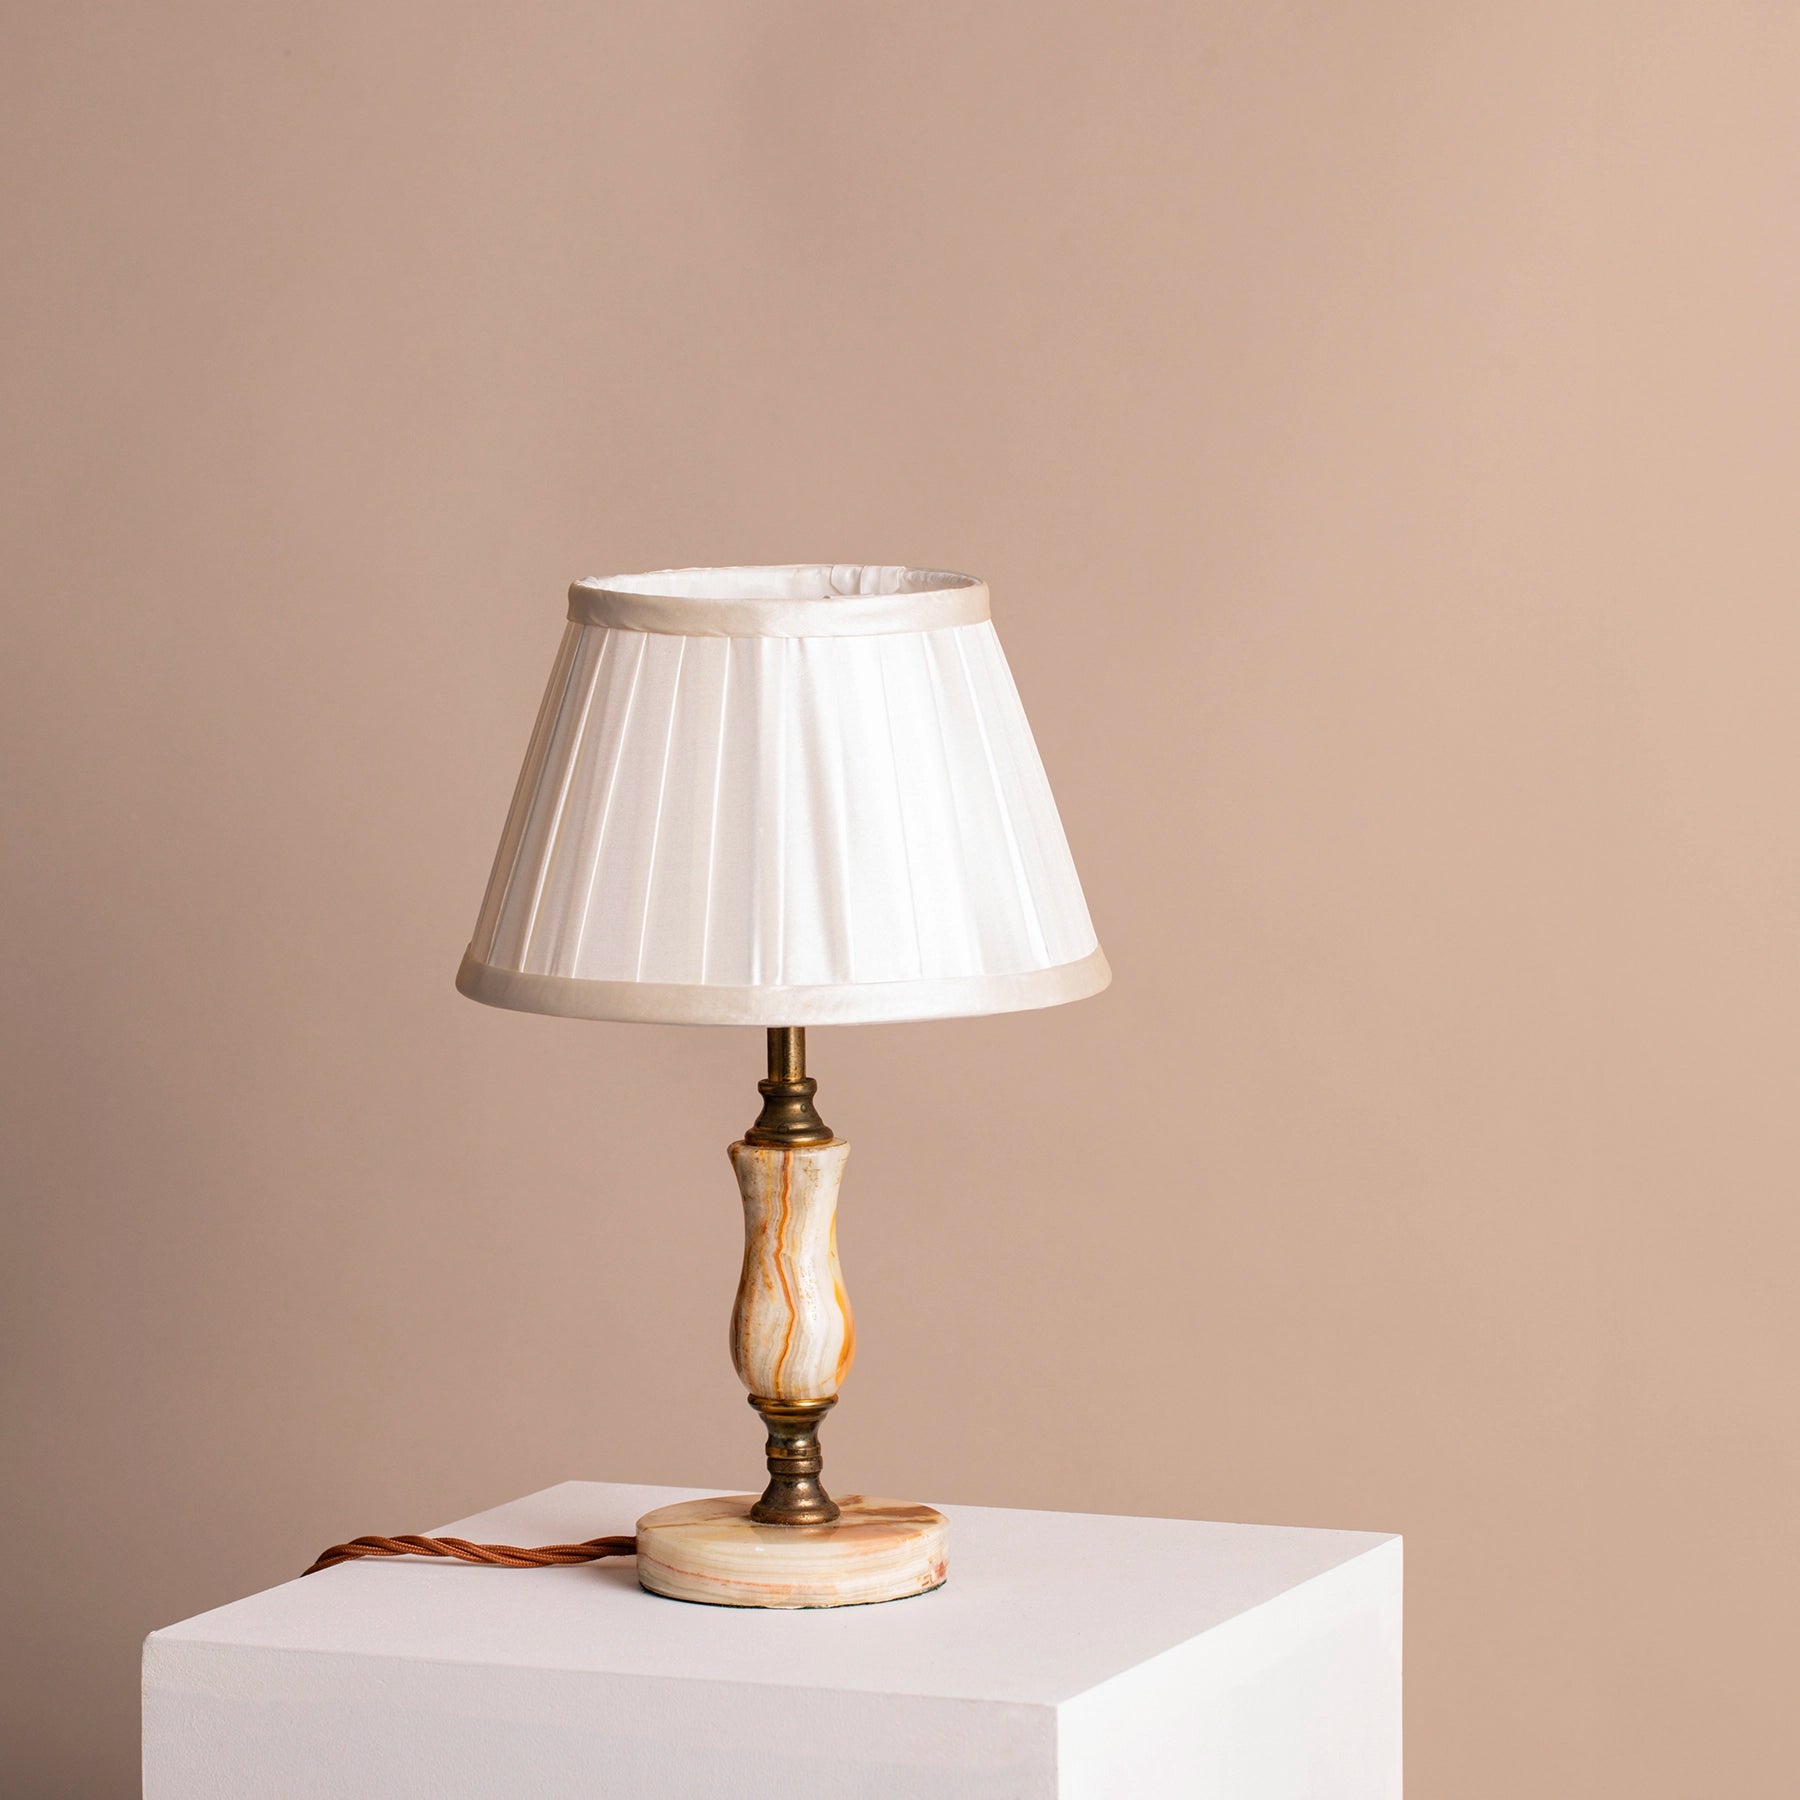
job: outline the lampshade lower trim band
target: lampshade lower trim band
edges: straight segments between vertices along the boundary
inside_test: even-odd
[[[508,971],[479,961],[466,953],[455,982],[461,993],[484,1004],[514,1010],[603,1021],[742,1026],[819,1025],[906,1021],[991,1014],[1044,1007],[1083,999],[1107,987],[1112,973],[1099,947],[1082,959],[1046,969],[1015,974],[819,986],[731,986],[592,980]]]

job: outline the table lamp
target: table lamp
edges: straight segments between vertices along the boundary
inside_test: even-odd
[[[744,1205],[746,1253],[731,1322],[731,1359],[767,1429],[767,1490],[665,1506],[637,1522],[637,1570],[644,1588],[673,1598],[749,1607],[839,1606],[902,1598],[939,1586],[948,1566],[947,1521],[930,1507],[856,1495],[833,1501],[821,1483],[820,1425],[851,1366],[856,1339],[836,1246],[836,1201],[849,1147],[820,1118],[806,1066],[805,1028],[1008,1012],[1082,999],[1110,980],[1037,751],[993,625],[986,584],[964,575],[894,566],[789,565],[676,570],[575,582],[566,627],[457,987],[470,998],[510,1009],[599,1020],[766,1027],[769,1063],[759,1116],[729,1152]]]

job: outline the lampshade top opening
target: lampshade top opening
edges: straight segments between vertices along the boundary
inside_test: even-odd
[[[576,585],[636,595],[729,601],[747,599],[830,600],[871,595],[914,594],[980,586],[976,578],[958,573],[891,565],[832,565],[810,564],[687,568],[588,579]]]
[[[584,579],[569,588],[569,618],[582,625],[690,636],[777,637],[791,638],[877,635],[948,629],[989,618],[988,588],[980,580],[964,574],[896,565],[799,564],[678,569]]]

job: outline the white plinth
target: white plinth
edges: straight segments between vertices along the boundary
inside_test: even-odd
[[[847,1610],[771,1612],[682,1604],[642,1592],[628,1560],[532,1572],[415,1562],[346,1564],[151,1634],[144,1655],[145,1800],[695,1800],[989,1800],[1116,1796],[1126,1800],[1394,1800],[1401,1792],[1401,1541],[1379,1534],[949,1506],[950,1580],[919,1598]],[[570,1482],[440,1529],[472,1539],[532,1544],[627,1531],[642,1513],[701,1491]]]

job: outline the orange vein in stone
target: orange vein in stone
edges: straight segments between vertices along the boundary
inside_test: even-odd
[[[775,1397],[786,1398],[782,1391],[786,1363],[790,1354],[797,1317],[797,1307],[784,1265],[785,1245],[790,1216],[790,1199],[794,1152],[789,1150],[777,1151],[782,1160],[782,1175],[779,1204],[779,1221],[775,1234],[775,1268],[787,1308],[787,1320],[782,1346],[775,1363]]]
[[[839,1266],[837,1243],[837,1225],[835,1211],[830,1229],[829,1252],[835,1298],[843,1321],[844,1330],[834,1376],[834,1387],[841,1385],[855,1354],[855,1326]]]

